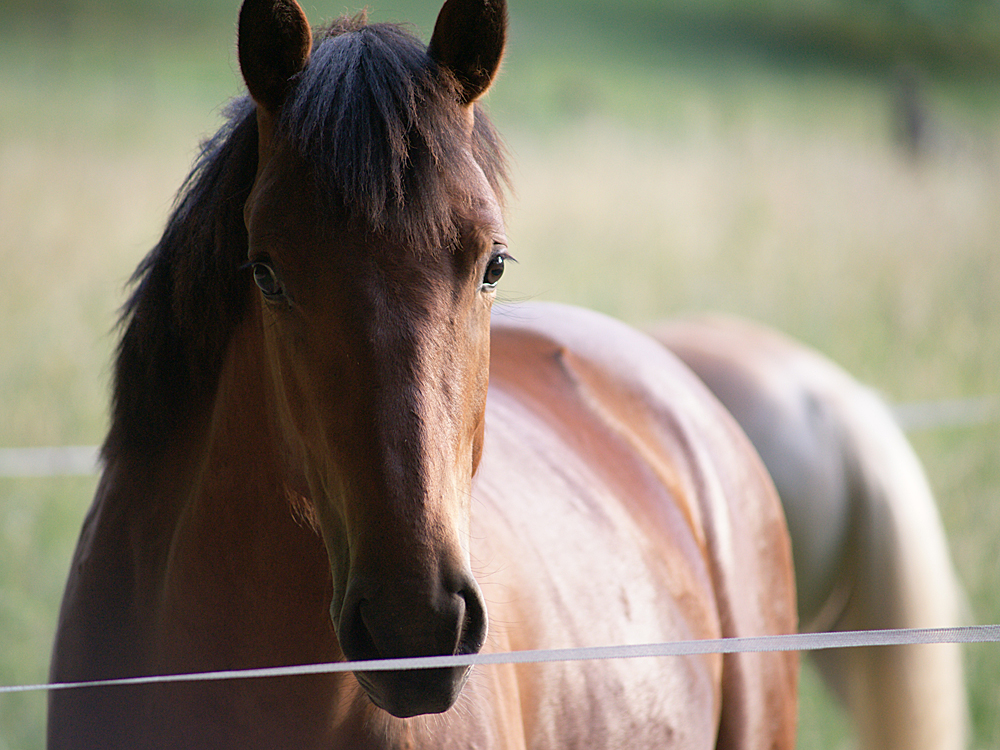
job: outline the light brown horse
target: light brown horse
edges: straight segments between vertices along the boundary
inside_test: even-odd
[[[498,140],[475,102],[492,82],[504,47],[507,8],[496,0],[447,0],[427,48],[398,28],[345,18],[314,36],[294,0],[246,0],[239,21],[239,59],[251,97],[235,103],[228,125],[208,144],[158,245],[143,263],[124,316],[104,472],[70,571],[52,663],[53,681],[383,658],[786,633],[796,630],[792,566],[785,523],[772,485],[744,434],[697,378],[651,338],[591,312],[541,304],[490,311],[508,256],[501,210],[504,170]],[[737,655],[347,674],[53,692],[48,741],[51,748],[793,748],[798,664],[794,654]]]
[[[752,439],[776,484],[788,519],[797,578],[800,626],[807,631],[950,627],[962,624],[963,593],[955,575],[941,519],[920,462],[891,413],[879,397],[820,354],[776,332],[736,318],[713,316],[666,321],[655,328],[653,334],[692,368],[729,409]],[[863,750],[963,750],[968,722],[961,647],[956,644],[935,645],[818,651],[813,655],[823,676],[848,709]]]

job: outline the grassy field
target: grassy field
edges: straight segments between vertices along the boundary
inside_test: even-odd
[[[586,305],[637,323],[694,310],[723,310],[765,321],[817,347],[897,402],[1000,393],[1000,88],[986,75],[962,75],[930,54],[920,93],[932,132],[915,157],[893,139],[893,60],[830,43],[827,56],[806,53],[787,42],[772,44],[741,34],[722,34],[715,15],[693,35],[661,28],[674,16],[657,17],[652,1],[632,0],[612,19],[587,2],[528,0],[513,4],[512,46],[489,107],[508,140],[515,164],[508,230],[519,265],[504,279],[506,299],[542,298]],[[110,7],[81,1],[53,4],[66,12],[40,25],[16,14],[0,26],[0,375],[0,447],[97,443],[103,437],[114,320],[128,275],[154,241],[201,138],[218,125],[220,104],[239,91],[232,41],[235,4],[171,0],[159,15],[113,18]],[[43,682],[64,572],[96,479],[0,479],[0,684]],[[1000,424],[921,431],[912,437],[937,493],[974,622],[1000,622]],[[1000,648],[980,645],[967,649],[975,748],[1000,747]],[[848,748],[850,739],[836,710],[808,672],[804,682],[800,748]],[[0,750],[38,748],[43,744],[44,695],[0,696]],[[426,37],[438,7],[435,2],[383,1],[375,18],[409,18]],[[317,0],[306,5],[314,20],[343,9]],[[759,18],[746,28],[768,29]]]

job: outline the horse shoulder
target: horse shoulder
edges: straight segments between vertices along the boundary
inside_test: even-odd
[[[860,387],[831,362],[777,333],[746,321],[722,315],[669,321],[656,326],[651,333],[695,371],[737,419],[758,450],[779,492],[793,542],[800,617],[803,625],[810,629],[837,615],[849,588],[843,579],[854,563],[847,554],[856,513],[853,484],[851,430],[844,418],[855,411]]]
[[[630,637],[663,640],[795,632],[795,605],[787,535],[774,491],[745,436],[705,388],[686,368],[649,338],[597,314],[551,305],[531,305],[500,312],[495,319],[487,452],[503,450],[509,464],[503,504],[529,496],[530,512],[557,528],[542,539],[536,530],[519,527],[517,536],[533,537],[544,552],[545,585],[578,576],[562,585],[585,592],[570,604],[622,631],[617,637],[607,632],[608,643]],[[709,660],[700,663],[702,677],[714,682],[721,704],[722,731],[734,747],[751,746],[753,737],[777,737],[776,746],[788,745],[794,729],[796,660],[788,655],[727,655],[721,670]],[[635,607],[643,584],[663,609],[652,612]],[[510,487],[511,476],[532,466],[534,474],[519,487]],[[482,476],[479,486],[502,492]],[[676,695],[677,683],[661,691]],[[677,679],[677,667],[662,668]],[[596,638],[593,622],[587,635]],[[531,632],[544,632],[544,622]]]

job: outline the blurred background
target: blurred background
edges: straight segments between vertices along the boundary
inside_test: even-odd
[[[895,404],[1000,395],[1000,2],[982,0],[511,0],[512,32],[503,74],[485,103],[507,140],[514,164],[508,232],[518,264],[503,280],[505,300],[540,298],[583,304],[639,324],[692,311],[721,310],[764,321],[820,349]],[[201,139],[219,127],[223,102],[242,91],[234,49],[236,0],[3,0],[0,10],[0,447],[93,445],[103,440],[115,320],[130,272],[155,241]],[[0,683],[43,683],[67,563],[97,478],[86,477],[0,478]],[[1000,623],[1000,426],[987,398],[958,421],[917,425],[910,432],[936,493],[968,599],[970,623]],[[969,646],[967,662],[975,748],[1000,747],[1000,646]],[[800,748],[849,748],[852,739],[837,709],[808,670],[803,683]],[[0,696],[0,750],[43,747],[44,693]],[[371,0],[374,20],[406,20],[427,39],[439,6],[437,0]],[[313,23],[358,7],[309,0],[303,4]]]

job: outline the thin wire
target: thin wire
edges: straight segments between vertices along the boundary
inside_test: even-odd
[[[534,650],[480,654],[312,664],[281,667],[161,675],[103,680],[27,685],[0,686],[0,694],[184,682],[197,682],[355,672],[390,671],[488,665],[641,658],[762,652],[805,651],[861,647],[958,643],[983,643],[1000,641],[1000,625],[979,625],[949,628],[871,630],[694,640],[646,644]]]

